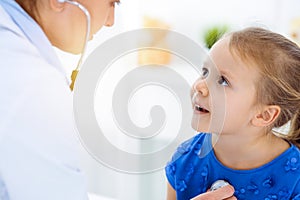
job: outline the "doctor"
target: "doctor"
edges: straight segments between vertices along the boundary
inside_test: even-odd
[[[69,83],[65,72],[52,48],[53,45],[64,51],[75,53],[81,53],[85,46],[86,26],[86,15],[75,1],[67,0],[0,0],[0,89],[1,93],[0,100],[0,200],[80,200],[87,199],[87,195],[83,176],[78,166],[76,133],[72,114],[72,94],[69,87]],[[91,19],[90,35],[94,34],[103,26],[112,26],[114,22],[114,7],[118,0],[75,0],[89,11]]]

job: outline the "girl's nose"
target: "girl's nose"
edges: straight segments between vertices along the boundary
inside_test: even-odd
[[[196,81],[193,86],[193,90],[199,93],[203,96],[205,97],[209,95],[209,92],[206,81],[204,79],[200,79]]]

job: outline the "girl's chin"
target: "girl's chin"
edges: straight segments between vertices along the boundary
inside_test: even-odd
[[[209,128],[210,124],[209,125],[209,120],[201,119],[200,118],[198,115],[193,115],[191,123],[192,128],[196,131],[199,132],[209,132]]]
[[[198,132],[207,133],[213,133],[217,135],[219,135],[221,131],[222,130],[217,130],[210,126],[206,124],[199,123],[194,121],[192,121],[191,125],[194,130]]]
[[[203,125],[196,122],[192,122],[192,124],[191,124],[193,129],[198,132],[209,132],[209,129],[207,128]]]

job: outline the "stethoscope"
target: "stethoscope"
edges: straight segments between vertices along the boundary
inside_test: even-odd
[[[56,0],[60,3],[65,3],[65,2],[73,5],[76,6],[85,14],[86,18],[86,22],[87,24],[86,29],[86,33],[85,40],[81,55],[76,67],[75,70],[72,71],[71,78],[71,82],[70,87],[71,91],[73,91],[76,78],[78,73],[80,69],[82,64],[83,58],[85,55],[88,41],[90,36],[91,20],[89,11],[81,4],[75,1],[71,0]]]

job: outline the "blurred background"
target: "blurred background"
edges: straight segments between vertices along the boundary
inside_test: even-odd
[[[94,40],[89,43],[88,49],[88,53],[90,53],[103,42],[117,34],[127,31],[149,26],[156,26],[173,30],[183,34],[203,46],[207,47],[207,34],[215,30],[219,31],[226,30],[234,30],[250,26],[260,26],[282,34],[300,44],[300,0],[229,0],[225,1],[219,0],[212,0],[208,1],[198,0],[121,0],[121,4],[116,7],[115,25],[110,28],[103,27],[100,32],[95,35]],[[95,199],[146,200],[158,200],[165,199],[166,193],[166,179],[164,174],[164,170],[159,170],[154,173],[142,174],[134,174],[122,173],[109,168],[94,160],[82,147],[81,152],[81,160],[82,168],[87,178],[87,184],[88,190],[91,194],[91,199]],[[79,57],[58,51],[59,56],[69,73],[75,67]]]

